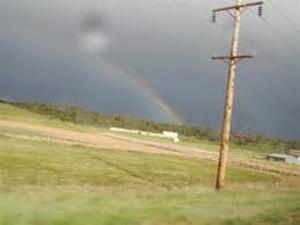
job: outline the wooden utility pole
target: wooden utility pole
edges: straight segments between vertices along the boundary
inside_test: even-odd
[[[227,158],[229,147],[232,114],[234,98],[235,81],[237,65],[238,61],[242,59],[253,58],[253,56],[247,55],[239,55],[238,52],[239,46],[240,26],[241,16],[242,10],[252,6],[259,6],[259,15],[261,15],[262,10],[261,6],[263,3],[262,1],[258,2],[243,4],[241,0],[236,0],[235,5],[216,9],[213,10],[213,22],[215,22],[217,12],[226,11],[233,17],[234,21],[233,37],[232,40],[230,56],[224,56],[212,57],[213,60],[221,60],[227,63],[229,67],[228,72],[227,84],[224,114],[223,127],[221,136],[220,151],[216,184],[216,189],[219,190],[223,188],[225,183],[226,166],[227,162]],[[235,12],[232,14],[232,10]]]

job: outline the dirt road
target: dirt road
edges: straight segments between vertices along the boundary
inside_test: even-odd
[[[99,148],[113,149],[131,151],[135,151],[151,153],[162,154],[170,154],[170,152],[165,150],[143,145],[143,144],[134,143],[110,137],[100,134],[94,134],[81,132],[58,128],[30,124],[21,122],[9,121],[0,121],[0,126],[4,127],[17,128],[24,129],[36,132],[42,135],[51,137],[53,141],[57,140],[58,142],[62,140],[65,141],[69,141],[80,145],[91,146]],[[173,155],[181,155],[178,153],[174,152]]]
[[[138,140],[140,139],[126,137],[109,133],[99,133],[95,134],[76,131],[39,125],[35,125],[21,122],[11,121],[0,121],[0,126],[4,127],[19,128],[37,132],[42,135],[51,137],[53,141],[61,142],[62,141],[67,141],[76,144],[101,148],[130,151],[145,152],[143,153],[174,155],[188,157],[199,159],[216,161],[219,158],[217,153],[201,149],[181,146],[173,144],[165,144],[152,141]],[[300,176],[300,168],[292,168],[283,164],[273,163],[266,161],[243,158],[235,156],[230,156],[230,163],[237,164],[245,167],[269,172]]]

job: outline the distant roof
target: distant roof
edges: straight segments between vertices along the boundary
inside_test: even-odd
[[[273,160],[280,159],[283,161],[286,161],[284,162],[292,164],[296,164],[300,165],[300,157],[297,157],[299,158],[293,156],[284,154],[276,153],[270,153],[272,154],[268,154],[267,157],[268,158],[271,160],[273,157]]]
[[[288,158],[292,157],[292,156],[285,154],[276,153],[272,153],[267,155],[271,157],[282,158]]]

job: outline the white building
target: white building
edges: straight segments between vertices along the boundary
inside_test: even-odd
[[[267,157],[268,160],[283,162],[290,164],[296,164],[300,165],[300,157],[296,157],[284,154],[276,153],[271,153],[273,154],[268,154]]]
[[[178,133],[174,132],[167,131],[163,131],[163,134],[165,137],[173,139],[174,142],[179,142],[179,137]]]

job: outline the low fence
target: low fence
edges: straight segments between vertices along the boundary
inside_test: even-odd
[[[157,133],[149,132],[138,130],[131,130],[122,128],[112,127],[111,126],[110,131],[119,132],[121,132],[126,133],[139,135],[146,136],[154,137],[165,138],[171,139],[175,142],[179,142],[179,137],[178,133],[174,132],[167,131],[163,131],[163,133]]]

